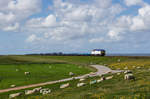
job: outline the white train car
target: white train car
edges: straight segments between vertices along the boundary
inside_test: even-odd
[[[105,50],[101,49],[95,49],[91,51],[91,55],[98,56],[105,56]]]

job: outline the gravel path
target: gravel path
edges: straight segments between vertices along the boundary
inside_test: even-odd
[[[4,89],[0,90],[0,94],[1,93],[17,90],[20,90],[28,88],[36,87],[41,86],[52,84],[58,83],[61,82],[70,81],[74,79],[72,78],[68,78],[64,79],[55,81],[51,81],[43,83],[34,84],[23,86],[12,88]],[[76,79],[80,79],[85,77],[88,76],[92,77],[100,75],[106,74],[110,72],[114,73],[121,72],[123,71],[119,70],[112,70],[109,68],[105,66],[99,65],[90,65],[98,70],[97,71],[97,72],[90,74],[86,74],[81,76],[75,77],[73,78]]]

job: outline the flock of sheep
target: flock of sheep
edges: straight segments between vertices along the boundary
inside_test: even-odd
[[[11,94],[10,93],[9,98],[12,98],[23,95],[23,94],[26,95],[30,95],[38,92],[44,95],[44,94],[48,94],[51,93],[51,89],[47,88],[38,87],[40,88],[35,88],[32,90],[25,90],[24,92],[14,93],[16,94]],[[133,80],[131,79],[135,80],[135,78],[132,73],[133,72],[129,70],[125,70],[127,71],[124,71],[124,79],[127,80]],[[112,79],[113,77],[114,76],[110,76],[106,77],[102,76],[100,77],[102,78],[95,80],[89,82],[90,85],[102,82],[102,81]],[[84,83],[84,82],[86,79],[87,78],[91,76],[85,76],[84,78],[80,78],[79,81],[79,83],[77,83],[77,87],[81,87],[89,83]],[[61,90],[62,89],[71,86],[69,85],[71,84],[68,83],[60,85]],[[74,73],[70,72],[69,73],[70,76],[74,76]],[[30,72],[26,72],[23,74],[28,75],[30,74]],[[11,87],[17,87],[15,85],[11,85]],[[117,75],[119,75],[122,73],[117,73]],[[95,73],[90,73],[92,75]]]

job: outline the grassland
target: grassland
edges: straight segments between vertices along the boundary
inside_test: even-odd
[[[56,64],[62,63],[81,66],[85,67],[85,68],[91,64],[101,64],[109,66],[110,68],[117,69],[123,69],[127,68],[132,69],[133,73],[137,80],[133,81],[128,81],[124,80],[124,74],[118,75],[114,74],[114,78],[110,80],[107,80],[97,84],[91,85],[88,84],[80,88],[77,88],[76,85],[78,82],[78,80],[70,81],[71,86],[67,88],[63,89],[59,89],[59,87],[61,83],[50,85],[44,86],[44,87],[52,89],[52,93],[45,95],[44,96],[38,93],[33,95],[27,96],[18,97],[17,99],[150,99],[150,57],[103,57],[85,56],[87,57],[81,56],[2,56],[0,59],[0,64],[2,65],[6,65],[11,64],[20,65],[24,64],[24,66],[27,64],[51,64],[58,63]],[[8,98],[8,94],[17,92],[19,91],[14,91],[6,93],[0,94],[0,99],[6,99]],[[92,80],[97,79],[99,79],[99,77],[94,77],[96,78],[90,78],[85,81],[87,83]],[[1,60],[5,59],[5,61]],[[139,67],[141,68],[136,68]]]

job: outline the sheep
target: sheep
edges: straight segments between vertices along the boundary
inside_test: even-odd
[[[51,93],[51,90],[48,88],[44,88],[46,89],[41,89],[40,92],[41,93],[44,95],[45,94]]]
[[[35,93],[35,90],[25,90],[25,95],[29,95]]]
[[[74,73],[70,72],[69,73],[70,76],[74,76]]]
[[[90,81],[90,85],[94,84],[98,81],[94,80],[92,81]]]
[[[29,75],[31,73],[29,72],[24,72],[25,75]]]
[[[11,89],[12,88],[16,87],[16,85],[11,85]]]
[[[122,60],[119,59],[116,61],[120,62]]]
[[[114,77],[112,76],[108,76],[110,77],[106,77],[106,80],[112,79]]]
[[[98,79],[97,82],[98,83],[104,81],[102,79]]]
[[[117,75],[120,75],[122,73],[117,73]]]
[[[138,66],[137,69],[138,69],[142,68]]]
[[[83,79],[78,80],[80,81],[84,81],[86,79],[81,78]]]
[[[86,84],[84,83],[78,83],[77,86],[78,87],[84,86]]]
[[[61,90],[63,88],[65,88],[69,86],[69,83],[65,84],[64,84],[60,86]]]
[[[14,98],[18,96],[22,95],[21,91],[20,93],[16,93],[12,94],[9,95],[9,98]]]
[[[133,74],[129,73],[131,74],[126,74],[124,77],[125,80],[133,80],[131,79],[135,80],[135,76],[134,78]]]

